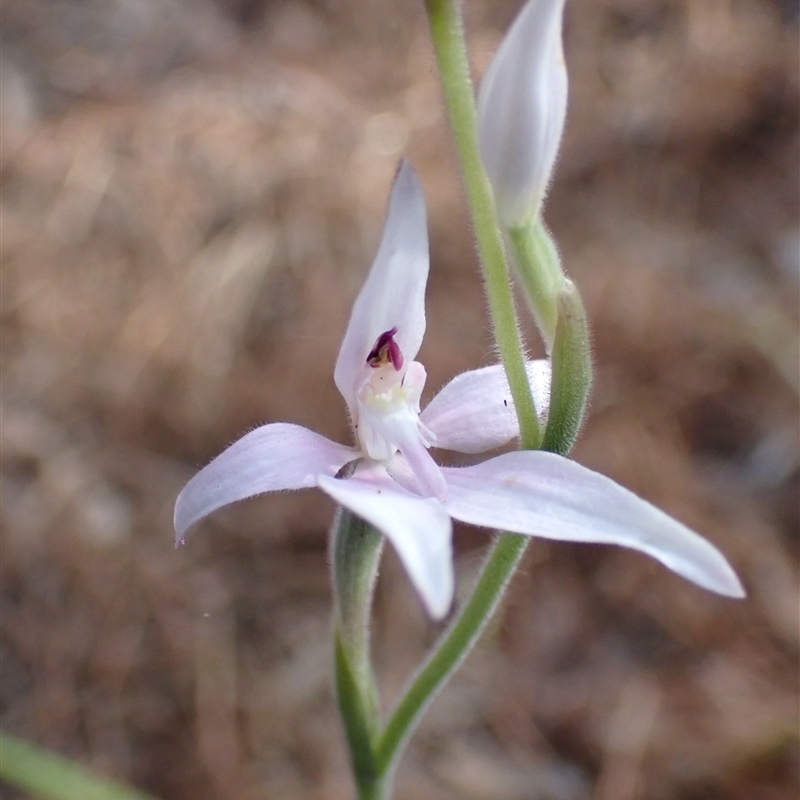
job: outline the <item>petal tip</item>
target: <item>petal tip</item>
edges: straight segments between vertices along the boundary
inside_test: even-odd
[[[178,519],[178,512],[176,507],[176,517],[174,523],[174,547],[177,548],[183,546],[186,542],[186,536],[189,526],[182,524]]]
[[[405,180],[418,181],[416,171],[407,157],[404,157],[399,160],[396,170],[394,180],[395,184]]]
[[[428,586],[424,586],[418,583],[416,587],[423,604],[430,617],[437,622],[442,621],[448,614],[452,607],[455,593],[452,569],[445,580]]]
[[[449,613],[453,605],[455,593],[455,583],[452,552],[449,539],[442,565],[444,568],[437,572],[437,579],[417,583],[417,589],[428,614],[436,622],[442,621]]]
[[[731,574],[729,578],[725,583],[724,590],[720,592],[724,596],[734,599],[745,599],[747,596],[747,592],[737,575],[731,570]]]
[[[402,205],[405,210],[404,215],[408,216],[410,208],[418,210],[418,223],[421,219],[423,229],[426,251],[427,249],[427,235],[425,203],[423,189],[418,174],[408,159],[402,158],[398,165],[390,193],[389,203],[390,207],[394,204]]]
[[[429,614],[433,620],[438,622],[444,619],[450,610],[452,603],[452,599],[450,599],[445,602],[435,604],[425,603],[426,607]]]
[[[173,542],[176,549],[182,546],[186,543],[186,536],[189,529],[195,520],[187,519],[186,506],[186,497],[187,487],[191,485],[192,480],[179,494],[175,502],[173,517],[174,538]]]
[[[711,545],[713,549],[716,563],[713,569],[709,569],[704,579],[698,580],[699,576],[689,578],[696,583],[706,589],[722,596],[733,599],[744,599],[748,594],[736,573],[722,554]]]
[[[717,568],[713,571],[711,580],[707,583],[707,588],[723,596],[733,599],[744,599],[747,595],[746,591],[738,576],[723,554],[711,546],[715,552],[717,563]]]

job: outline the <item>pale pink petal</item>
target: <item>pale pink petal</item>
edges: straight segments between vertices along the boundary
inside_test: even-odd
[[[557,540],[615,544],[639,550],[653,557],[675,572],[709,590],[732,597],[742,597],[744,593],[739,580],[721,553],[708,542],[685,526],[611,480],[563,457],[544,452],[525,451],[505,454],[472,467],[444,469],[449,491],[444,505],[454,518],[471,524]]]
[[[436,619],[442,618],[451,606],[454,588],[450,518],[439,501],[431,498],[423,498],[406,491],[392,480],[382,468],[374,466],[368,471],[364,471],[349,479],[335,479],[324,476],[319,476],[319,486],[336,501],[371,524],[391,541],[430,615]]]
[[[401,164],[391,192],[388,213],[379,250],[366,281],[354,305],[335,368],[334,379],[351,412],[351,417],[356,418],[354,388],[356,380],[365,365],[367,357],[381,334],[396,328],[394,338],[406,362],[414,360],[421,344],[426,326],[424,301],[429,265],[428,238],[424,197],[416,173],[405,159]]]
[[[299,426],[285,423],[276,423],[257,428],[241,438],[224,451],[191,479],[177,497],[174,514],[176,541],[180,542],[191,525],[223,506],[265,492],[316,487],[318,474],[334,475],[347,463],[359,457],[358,451],[333,442],[318,434]]]
[[[463,373],[455,377],[436,395],[420,415],[420,420],[436,436],[435,447],[467,453],[479,453],[502,446],[519,435],[519,428],[505,372],[500,364]],[[526,368],[538,414],[543,420],[546,416],[549,402],[550,366],[547,360],[527,361]]]
[[[386,471],[396,483],[412,494],[419,494],[420,492],[417,480],[411,467],[405,458],[399,451],[390,461],[382,465]]]

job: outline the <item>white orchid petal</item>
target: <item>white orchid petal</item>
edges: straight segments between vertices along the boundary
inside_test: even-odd
[[[493,189],[501,222],[507,227],[520,227],[538,210],[550,179],[563,131],[566,115],[568,84],[562,41],[562,22],[565,0],[529,0],[512,25],[482,80],[478,97],[478,126],[481,157]]]
[[[418,429],[416,429],[403,438],[398,437],[397,443],[403,455],[411,467],[420,493],[441,500],[445,498],[447,491],[447,485],[441,469],[431,456],[420,435]]]
[[[417,491],[426,496],[443,499],[447,490],[446,482],[439,466],[433,459],[427,448],[423,433],[420,429],[419,419],[413,408],[403,402],[395,411],[369,414],[369,407],[360,406],[359,431],[360,438],[365,432],[383,442],[387,442],[401,451],[414,473]],[[377,460],[389,460],[394,454],[393,450],[384,457],[371,452],[368,455]]]
[[[381,334],[396,327],[394,338],[406,361],[413,361],[420,347],[426,326],[424,300],[429,267],[428,240],[424,197],[416,173],[405,159],[401,164],[391,192],[387,217],[379,250],[366,281],[355,303],[339,354],[334,374],[335,383],[348,405],[352,417],[356,419],[355,381],[363,369],[368,355]]]
[[[436,436],[435,447],[466,453],[481,453],[504,445],[519,435],[519,426],[505,372],[500,364],[463,373],[455,377],[436,395],[420,415],[420,421]],[[550,365],[547,360],[527,361],[526,370],[539,417],[545,419],[549,403]]]
[[[358,451],[331,441],[322,436],[300,426],[282,423],[276,423],[257,428],[241,438],[224,451],[191,479],[177,497],[174,514],[176,541],[180,542],[191,525],[223,506],[265,492],[316,487],[318,474],[335,475],[345,464],[359,457]]]
[[[350,479],[340,480],[320,475],[318,485],[336,501],[373,525],[391,541],[407,571],[426,608],[433,618],[440,619],[446,614],[452,604],[454,585],[451,535],[451,520],[441,504],[435,499],[423,498],[406,491],[393,481],[383,469],[375,467]]]
[[[616,483],[565,458],[545,452],[525,451],[505,454],[472,467],[444,469],[449,489],[445,506],[453,518],[472,524],[557,540],[615,544],[635,549],[650,555],[678,574],[709,590],[731,597],[743,597],[744,592],[738,578],[720,552],[696,533]]]
[[[390,461],[382,465],[391,478],[403,488],[407,491],[413,494],[419,494],[419,489],[418,482],[412,469],[408,462],[399,451]]]

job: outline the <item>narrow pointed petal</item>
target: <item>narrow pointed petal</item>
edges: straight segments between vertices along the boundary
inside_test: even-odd
[[[436,436],[435,447],[466,453],[479,453],[505,445],[519,435],[519,427],[505,372],[500,364],[463,373],[451,380],[432,400],[420,415],[420,421]],[[526,368],[536,408],[541,419],[546,418],[549,400],[550,366],[547,360],[527,361]]]
[[[426,496],[442,500],[447,496],[447,485],[440,467],[433,459],[417,431],[408,431],[408,435],[403,438],[398,438],[397,443],[401,452],[411,467],[420,493]]]
[[[355,419],[354,385],[366,362],[367,357],[381,334],[396,328],[394,339],[406,361],[413,361],[421,344],[426,326],[424,300],[429,267],[428,238],[424,197],[416,173],[405,159],[401,164],[391,192],[388,213],[379,250],[366,281],[354,305],[335,368],[334,380]]]
[[[346,464],[359,456],[358,451],[336,443],[300,426],[282,423],[276,423],[259,427],[239,439],[192,478],[180,493],[176,501],[174,516],[176,542],[181,542],[189,527],[212,512],[226,505],[265,492],[316,487],[318,474],[334,475]]]
[[[336,501],[367,521],[384,534],[392,543],[430,615],[437,620],[443,618],[452,604],[454,585],[450,519],[440,502],[431,498],[422,498],[406,491],[392,480],[382,468],[375,467],[368,471],[362,471],[352,478],[343,480],[320,476],[318,485]]]
[[[540,451],[525,451],[505,454],[472,467],[444,469],[449,489],[445,507],[454,518],[472,524],[557,540],[620,545],[647,553],[678,574],[707,589],[730,597],[743,597],[744,592],[739,580],[721,553],[702,537],[613,481],[560,456]]]
[[[538,211],[551,176],[566,118],[568,79],[563,53],[562,22],[565,0],[529,0],[512,25],[481,82],[478,100],[478,123],[481,158],[494,191],[499,217],[505,228],[521,227]]]

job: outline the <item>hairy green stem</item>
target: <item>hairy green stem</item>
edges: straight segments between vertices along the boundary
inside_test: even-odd
[[[445,100],[458,155],[484,277],[487,296],[496,343],[507,377],[520,428],[520,440],[522,449],[536,449],[541,442],[541,433],[533,399],[525,368],[525,359],[506,262],[504,245],[494,204],[493,194],[479,154],[476,110],[458,0],[426,0],[430,28]]]
[[[377,561],[374,550],[368,536],[360,540],[358,530],[351,521],[348,536],[359,545],[352,550],[334,542],[334,561],[339,595],[336,640],[337,694],[349,741],[360,800],[386,800],[390,795],[392,775],[400,753],[428,704],[473,647],[500,600],[506,586],[525,550],[528,538],[504,533],[497,537],[470,596],[410,684],[381,731],[376,734],[377,711],[368,652],[367,617]],[[534,449],[542,445],[542,435],[525,367],[525,358],[507,266],[505,248],[496,213],[491,188],[482,165],[478,145],[476,112],[458,0],[425,0],[432,38],[476,237],[497,348],[507,376],[520,427],[520,444],[523,449]],[[355,590],[347,589],[342,579],[348,571],[358,579]],[[556,319],[547,321],[552,331],[547,347],[555,344]],[[368,552],[360,562],[359,546]],[[345,610],[352,603],[353,613]]]
[[[345,509],[340,509],[334,522],[331,547],[331,556],[335,594],[336,625],[357,683],[370,705],[373,717],[377,720],[377,699],[372,674],[370,651],[370,624],[373,594],[385,538],[368,523]]]
[[[479,154],[475,105],[459,8],[457,0],[425,0],[433,43],[475,233],[497,347],[507,376],[520,427],[521,448],[533,449],[539,446],[542,434],[525,368],[525,356],[520,335],[503,242],[490,185]],[[472,593],[398,703],[376,743],[375,760],[378,773],[390,775],[406,741],[427,706],[471,649],[501,598],[504,590],[526,547],[527,538],[503,533],[498,537],[485,563]]]
[[[376,766],[381,773],[390,773],[400,751],[427,706],[470,651],[500,600],[504,590],[523,553],[528,541],[526,537],[503,533],[496,540],[469,599],[461,609],[457,617],[434,648],[430,657],[413,680],[394,710],[376,744]]]
[[[334,639],[335,677],[336,697],[350,752],[352,769],[358,793],[359,800],[366,800],[370,798],[382,798],[383,794],[377,790],[388,783],[376,764],[374,743],[375,735],[375,720],[369,696],[364,692],[357,679],[339,630],[336,630]]]
[[[369,524],[345,509],[340,509],[333,526],[331,552],[335,598],[334,633],[334,658],[336,698],[349,747],[355,780],[358,788],[360,800],[371,800],[383,797],[384,780],[375,767],[374,746],[379,724],[379,705],[370,656],[370,623],[373,595],[384,538]]]

